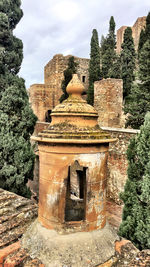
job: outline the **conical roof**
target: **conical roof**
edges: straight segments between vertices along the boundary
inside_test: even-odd
[[[48,128],[40,133],[33,139],[41,142],[45,142],[68,143],[80,143],[84,144],[89,143],[106,143],[111,142],[116,140],[110,138],[109,134],[105,131],[104,131],[99,127],[97,119],[98,119],[98,114],[94,107],[90,105],[84,100],[82,99],[81,95],[84,89],[83,85],[76,74],[74,74],[72,79],[67,87],[67,91],[69,95],[68,99],[67,99],[53,109],[51,114],[52,118],[52,121]]]

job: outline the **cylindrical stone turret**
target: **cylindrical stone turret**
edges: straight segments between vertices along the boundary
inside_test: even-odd
[[[115,141],[109,137],[108,133],[100,129],[97,122],[98,116],[96,110],[82,99],[81,94],[84,88],[77,75],[75,74],[67,87],[67,91],[69,95],[68,99],[64,101],[53,109],[51,114],[52,121],[47,130],[45,130],[33,138],[38,142],[40,167],[39,206],[38,219],[41,224],[49,229],[62,230],[67,232],[72,231],[90,231],[103,228],[106,222],[106,189],[107,181],[106,168],[109,143]]]

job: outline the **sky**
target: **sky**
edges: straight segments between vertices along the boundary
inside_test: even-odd
[[[132,26],[138,17],[146,16],[150,10],[150,0],[22,0],[22,7],[24,15],[20,22],[18,24],[14,32],[15,35],[23,41],[24,49],[23,51],[24,57],[19,75],[25,79],[27,89],[31,84],[44,82],[44,66],[52,59],[55,54],[72,55],[85,58],[89,58],[90,50],[90,42],[93,29],[97,29],[100,41],[102,35],[106,36],[109,28],[109,21],[111,16],[114,16],[117,31],[122,25]]]

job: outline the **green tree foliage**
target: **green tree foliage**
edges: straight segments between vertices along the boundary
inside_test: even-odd
[[[150,39],[150,12],[149,12],[146,18],[146,25],[145,30],[146,40]]]
[[[60,103],[66,99],[68,98],[68,93],[66,92],[66,88],[68,84],[71,80],[72,79],[72,75],[76,73],[77,69],[77,64],[74,60],[74,57],[72,56],[70,58],[69,56],[68,65],[67,69],[64,72],[64,80],[62,82],[61,88],[63,92],[63,93],[60,98],[60,100],[59,98]]]
[[[112,66],[109,71],[108,76],[111,78],[121,79],[122,77],[122,71],[121,60],[120,55],[118,55],[116,54],[114,61],[112,65]]]
[[[140,33],[140,36],[138,46],[138,57],[139,59],[140,52],[142,48],[144,43],[146,42],[146,38],[145,31],[143,28]]]
[[[150,12],[149,12],[146,18],[146,24],[145,29],[142,29],[140,35],[138,47],[138,57],[140,56],[140,52],[142,48],[146,41],[150,39]]]
[[[127,151],[128,163],[128,178],[125,185],[124,192],[120,194],[122,199],[124,203],[122,222],[119,229],[119,234],[123,237],[128,239],[132,241],[137,248],[142,249],[146,249],[150,248],[150,112],[148,112],[145,117],[144,125],[140,129],[140,133],[135,138],[131,140]]]
[[[115,27],[115,23],[114,18],[112,15],[109,22],[109,32],[106,38],[103,38],[103,42],[101,42],[102,64],[102,74],[104,78],[106,78],[110,77],[111,73],[112,72],[114,76],[114,71],[112,71],[111,71],[113,67],[114,62],[118,62],[116,56],[115,47],[116,49],[116,44]],[[117,78],[116,76],[115,78]]]
[[[125,98],[130,94],[132,85],[135,77],[134,78],[135,62],[136,55],[135,52],[134,43],[132,35],[132,29],[129,27],[128,26],[125,30],[124,34],[124,38],[123,42],[121,46],[122,47],[121,56],[122,75],[123,83],[123,97]]]
[[[129,113],[126,124],[126,126],[130,126],[133,128],[137,129],[143,124],[145,115],[149,110],[150,112],[150,40],[147,40],[142,49],[141,49],[139,61],[139,74],[140,82],[134,85],[132,89],[130,94],[128,103],[125,106],[125,113]]]
[[[21,3],[20,0],[1,0],[0,3],[0,149],[0,187],[19,194],[23,196],[30,196],[30,191],[26,185],[28,179],[33,179],[34,154],[30,142],[30,137],[33,132],[35,124],[37,119],[29,105],[28,95],[24,84],[24,80],[17,75],[23,58],[22,47],[23,49],[22,41],[17,38],[13,35],[13,30],[21,18],[23,13],[20,7]]]
[[[90,54],[89,71],[89,87],[87,93],[87,102],[91,105],[95,104],[94,103],[94,82],[100,80],[101,76],[100,69],[100,49],[99,44],[98,33],[96,29],[93,29],[91,41],[90,45],[91,47]]]

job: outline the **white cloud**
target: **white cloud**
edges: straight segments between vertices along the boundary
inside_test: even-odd
[[[55,16],[58,20],[65,21],[71,21],[76,18],[77,18],[77,17],[80,13],[80,8],[78,3],[70,0],[63,0],[63,1],[56,3],[52,8],[52,14],[53,12]]]
[[[71,54],[82,57],[89,57],[90,45],[90,41],[93,27],[97,29],[99,34],[99,39],[101,39],[101,34],[106,35],[108,31],[110,15],[111,17],[113,14],[116,24],[116,29],[123,25],[127,25],[131,26],[139,16],[147,15],[150,9],[150,4],[149,0],[91,0],[22,0],[22,6],[24,13],[22,20],[18,24],[15,33],[24,43],[24,58],[20,74],[25,78],[27,86],[28,88],[31,83],[39,83],[43,82],[43,76],[44,66],[56,53],[67,54]]]

